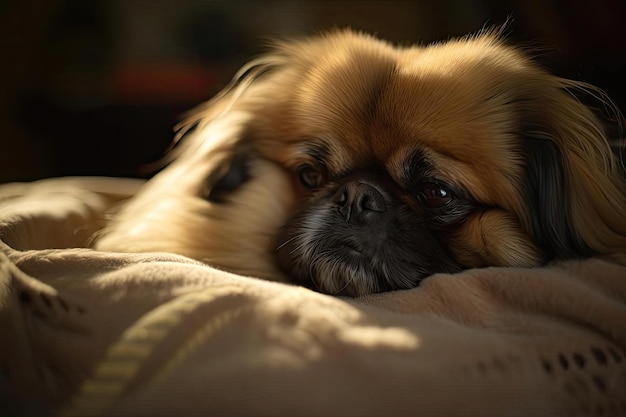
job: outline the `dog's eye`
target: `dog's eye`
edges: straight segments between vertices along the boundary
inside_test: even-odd
[[[209,201],[217,203],[223,203],[228,195],[237,189],[251,178],[249,157],[246,155],[236,155],[229,163],[228,167],[219,179],[202,191],[203,196]]]
[[[455,198],[453,192],[443,185],[435,182],[423,182],[418,185],[418,192],[420,197],[426,206],[430,208],[437,208],[442,207],[450,203]]]
[[[305,164],[298,168],[298,178],[301,184],[306,188],[311,190],[318,188],[324,184],[325,180],[325,176],[323,172],[319,169],[309,164]]]

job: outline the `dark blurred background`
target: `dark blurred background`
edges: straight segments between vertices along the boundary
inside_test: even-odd
[[[604,89],[622,109],[626,109],[626,85],[621,78],[626,72],[626,2],[622,0],[569,1],[535,0],[352,1],[136,0],[4,0],[0,6],[1,55],[0,72],[0,182],[70,175],[149,176],[141,168],[160,157],[172,139],[172,130],[182,112],[207,99],[227,82],[237,68],[261,50],[266,39],[312,34],[327,28],[348,26],[375,33],[390,40],[404,43],[416,41],[425,43],[477,31],[483,26],[501,24],[511,17],[510,40],[544,47],[540,59],[544,66],[562,76],[590,82]]]

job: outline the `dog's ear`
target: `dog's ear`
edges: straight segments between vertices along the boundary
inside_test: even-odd
[[[230,199],[233,193],[249,181],[253,175],[250,161],[261,156],[258,151],[258,142],[253,136],[255,122],[269,101],[276,99],[272,93],[276,90],[275,82],[281,69],[288,66],[289,57],[275,47],[273,50],[244,65],[224,88],[212,98],[186,113],[181,121],[175,128],[177,132],[172,143],[160,160],[146,167],[152,172],[168,167],[167,175],[158,177],[157,183],[178,178],[177,190],[183,194],[199,197],[213,203],[223,203]]]
[[[602,92],[588,85],[578,84],[568,80],[553,78],[550,85],[560,84],[559,88],[545,88],[522,112],[522,151],[525,157],[526,175],[525,194],[528,208],[526,221],[530,232],[549,258],[568,258],[595,255],[609,255],[621,260],[626,259],[626,184],[621,160],[615,154],[605,128],[598,117],[573,94],[574,89],[601,97],[604,104],[612,109],[618,124],[621,119],[620,113]]]
[[[175,126],[176,135],[164,157],[159,163],[162,166],[167,165],[184,153],[192,153],[205,144],[218,148],[222,145],[221,140],[215,140],[216,137],[227,137],[219,131],[232,130],[231,127],[236,125],[242,127],[250,121],[249,115],[254,113],[254,105],[263,106],[259,91],[267,87],[272,79],[272,75],[286,65],[287,57],[277,52],[269,53],[247,63],[239,70],[228,84],[211,99],[197,106],[183,115],[182,121]],[[222,144],[228,148],[233,145],[233,140],[229,140]],[[218,123],[214,128],[207,128],[212,123]],[[243,128],[239,133],[244,134],[247,130]],[[211,132],[220,132],[215,136]]]

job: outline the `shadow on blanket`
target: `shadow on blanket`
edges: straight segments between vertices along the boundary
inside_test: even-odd
[[[118,201],[133,194],[142,183],[134,180],[103,178],[68,178],[0,186],[0,358],[2,415],[60,414],[65,416],[278,415],[434,415],[527,416],[626,415],[626,268],[594,259],[567,262],[534,269],[493,268],[432,276],[416,289],[374,295],[358,299],[330,297],[298,287],[229,274],[183,257],[164,253],[130,254],[99,252],[87,248],[89,236],[106,222],[105,212]]]

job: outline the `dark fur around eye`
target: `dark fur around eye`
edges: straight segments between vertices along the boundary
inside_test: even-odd
[[[425,214],[429,216],[434,225],[445,227],[455,226],[464,221],[470,213],[479,206],[464,190],[459,187],[444,182],[437,178],[436,170],[430,162],[423,151],[418,150],[406,161],[404,174],[399,181],[399,185],[426,209]]]
[[[302,140],[307,143],[307,149],[304,150],[304,153],[311,157],[314,160],[318,162],[318,164],[324,166],[326,162],[330,157],[330,152],[328,148],[325,144],[319,142],[313,139]]]
[[[229,194],[237,189],[251,178],[249,157],[245,155],[236,155],[230,162],[228,167],[220,178],[213,184],[208,186],[204,193],[204,196],[208,201],[218,203],[223,203]]]

